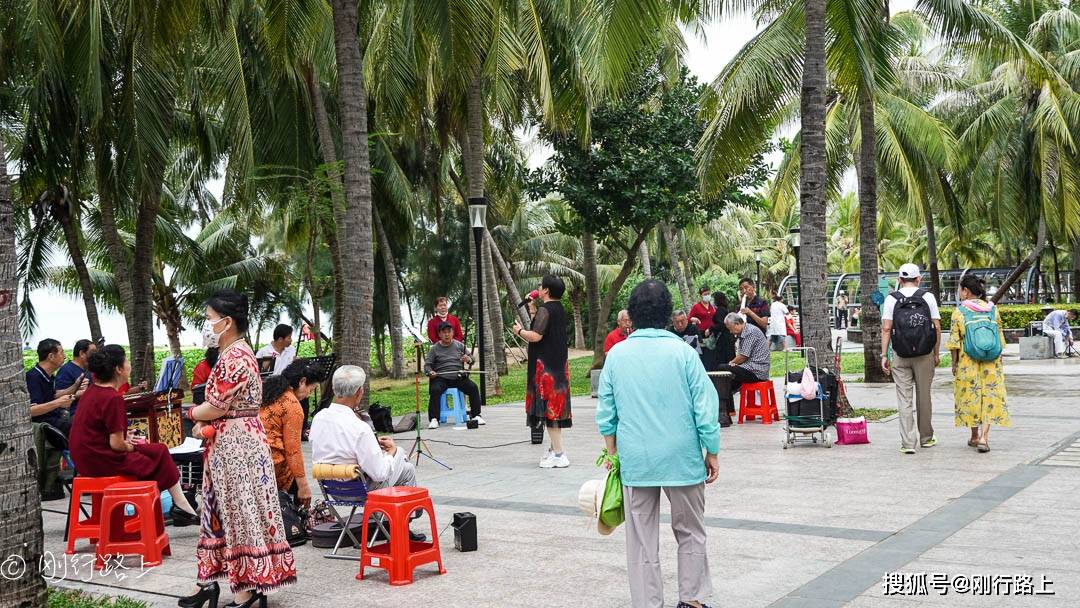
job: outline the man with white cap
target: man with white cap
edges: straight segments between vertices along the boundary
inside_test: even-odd
[[[892,375],[896,388],[901,438],[901,453],[914,454],[917,443],[926,449],[936,444],[931,419],[931,386],[940,357],[941,324],[938,305],[932,293],[921,287],[921,273],[919,267],[911,262],[900,266],[898,289],[885,298],[882,311],[881,364],[884,373]],[[889,353],[890,344],[896,357],[890,365]],[[914,410],[912,404],[913,389],[915,401]],[[918,429],[917,434],[915,425],[916,413]]]

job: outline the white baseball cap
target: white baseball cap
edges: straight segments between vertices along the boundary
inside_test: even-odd
[[[921,276],[920,268],[914,263],[907,263],[900,266],[899,271],[899,277],[905,279],[913,279],[920,278]]]
[[[600,518],[600,512],[606,486],[606,480],[593,479],[585,482],[581,487],[579,491],[579,506],[585,514],[592,518],[596,519],[598,532],[602,535],[609,535],[615,530],[603,522]]]

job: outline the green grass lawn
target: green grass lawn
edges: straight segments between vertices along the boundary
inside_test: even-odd
[[[370,397],[372,401],[391,408],[394,416],[414,411],[416,400],[415,379],[410,377],[406,380],[392,380],[384,378],[376,378],[372,380]],[[502,391],[500,395],[488,395],[488,405],[493,405],[524,401],[526,382],[526,365],[520,364],[511,366],[509,374],[500,378]],[[592,356],[587,356],[569,360],[571,394],[575,396],[588,395],[590,390],[589,371],[592,361]],[[427,379],[420,379],[420,407],[422,412],[426,412],[427,402]]]
[[[863,376],[865,371],[864,362],[864,356],[862,352],[841,353],[841,367],[843,375],[856,375]],[[772,352],[770,375],[774,377],[781,377],[784,373],[784,352]],[[938,366],[948,368],[951,364],[951,357],[950,353],[944,353]],[[795,370],[801,370],[801,363],[794,353],[789,356],[789,362]],[[833,359],[831,355],[821,361],[821,365],[831,369],[833,365]]]
[[[115,597],[102,597],[92,596],[79,591],[55,588],[49,588],[47,604],[48,608],[148,608],[146,603],[121,596]]]
[[[898,411],[894,409],[862,408],[854,408],[854,417],[864,416],[868,422],[872,422],[884,419],[896,413]]]

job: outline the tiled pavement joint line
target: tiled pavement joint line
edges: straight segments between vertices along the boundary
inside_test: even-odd
[[[1080,441],[1080,431],[1070,436],[1065,438],[1051,446],[1046,452],[1031,461],[1034,464],[1044,464],[1047,460],[1071,446],[1078,441]]]
[[[771,605],[775,607],[825,608],[842,607],[879,582],[886,573],[900,571],[902,567],[1049,473],[1050,469],[1045,467],[1022,464],[1000,474],[880,542],[855,555],[794,590]]]
[[[834,527],[715,517],[705,517],[705,525],[713,528],[747,530],[862,541],[879,542],[889,537],[893,533],[885,531]],[[551,515],[582,516],[581,510],[575,507],[528,502],[445,496],[433,496],[432,499],[436,505],[454,506],[496,510],[524,512]],[[665,523],[670,523],[669,515],[663,514],[660,519]]]

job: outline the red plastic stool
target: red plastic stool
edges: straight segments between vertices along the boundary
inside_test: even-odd
[[[745,418],[760,417],[764,424],[771,424],[773,420],[780,421],[776,400],[773,381],[763,381],[762,382],[746,383],[740,386],[740,403],[738,419],[738,424],[743,424]]]
[[[66,554],[73,554],[75,544],[78,539],[88,539],[91,544],[96,544],[100,535],[100,518],[102,503],[102,499],[105,489],[114,484],[122,482],[133,481],[133,478],[122,476],[96,477],[87,477],[77,476],[73,478],[69,505]],[[85,519],[81,519],[82,498],[87,495],[91,496],[90,515]]]
[[[432,502],[427,489],[412,487],[393,487],[368,493],[363,516],[360,570],[356,578],[363,581],[365,567],[378,567],[387,570],[391,585],[404,585],[413,583],[413,571],[417,566],[433,562],[438,563],[438,574],[445,574],[440,552],[437,526]],[[368,519],[375,513],[382,513],[389,521],[390,542],[368,548]],[[429,515],[432,542],[421,542],[411,541],[409,535],[409,516],[418,509],[422,509]]]
[[[96,553],[95,568],[101,571],[105,566],[105,558],[126,555],[142,555],[144,566],[156,566],[161,564],[163,556],[171,555],[168,536],[165,530],[159,491],[154,481],[133,481],[114,484],[105,489],[101,509],[101,534]],[[139,524],[135,530],[130,532],[125,524],[134,518],[138,518]],[[126,516],[124,506],[130,504],[135,508],[135,516]]]

